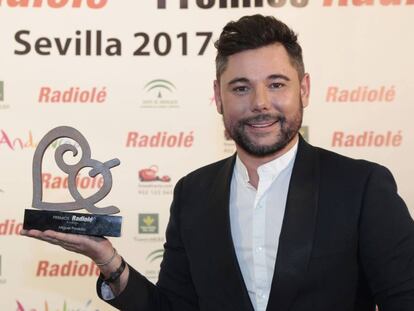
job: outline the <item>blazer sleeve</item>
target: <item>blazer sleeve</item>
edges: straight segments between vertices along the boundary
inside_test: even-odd
[[[367,181],[362,206],[359,229],[359,250],[361,263],[375,300],[381,311],[414,311],[414,223],[404,202],[398,195],[395,181],[389,170],[376,164]]]
[[[186,253],[181,237],[179,220],[180,218],[180,207],[183,179],[177,183],[174,192],[174,196],[170,211],[170,217],[166,233],[166,242],[164,245],[164,253],[158,283],[154,285],[138,272],[129,265],[130,272],[127,285],[120,295],[111,300],[106,301],[111,305],[118,309],[126,311],[194,311],[199,310],[198,305],[198,298],[191,277],[188,259]],[[98,278],[97,287],[97,291],[100,298],[102,298],[101,291],[102,280]]]

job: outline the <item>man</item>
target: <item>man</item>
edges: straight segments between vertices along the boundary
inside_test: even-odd
[[[354,160],[309,145],[299,135],[304,107],[309,103],[310,79],[304,68],[301,48],[294,33],[286,25],[272,17],[253,15],[227,24],[216,44],[218,51],[216,61],[217,77],[214,87],[217,110],[222,114],[226,131],[236,141],[237,155],[199,169],[182,178],[176,185],[166,237],[165,252],[157,285],[152,284],[130,266],[126,265],[108,240],[51,232],[28,231],[23,234],[45,240],[90,257],[98,264],[102,273],[97,285],[98,294],[112,305],[123,310],[148,310],[191,311],[199,310],[340,311],[372,311],[378,305],[381,310],[414,310],[414,225],[405,204],[398,195],[393,177],[386,168],[366,161]]]

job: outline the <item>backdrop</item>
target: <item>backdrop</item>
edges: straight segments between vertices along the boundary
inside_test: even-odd
[[[225,23],[245,15],[257,13],[277,16],[297,31],[304,51],[306,70],[310,73],[312,85],[310,106],[305,110],[303,134],[310,143],[356,158],[365,158],[382,164],[391,169],[399,186],[399,191],[413,214],[414,198],[411,181],[414,170],[412,163],[414,147],[412,119],[414,102],[411,93],[413,89],[414,49],[413,36],[414,0],[317,0],[311,1],[289,0],[157,0],[134,1],[84,0],[2,0],[0,7],[0,310],[67,310],[90,311],[113,309],[96,298],[95,287],[97,269],[87,258],[41,242],[19,236],[25,208],[31,208],[32,192],[32,161],[36,145],[49,130],[59,125],[70,125],[80,130],[89,141],[93,158],[103,162],[118,156],[122,164],[112,170],[114,183],[112,191],[99,206],[117,205],[123,217],[122,237],[111,240],[126,260],[153,281],[157,279],[173,187],[179,178],[195,168],[231,155],[235,145],[225,138],[221,118],[216,112],[213,97],[214,62],[215,52],[213,45]],[[66,177],[52,161],[54,150],[68,139],[59,139],[45,153],[42,181],[45,201],[69,202]],[[101,176],[94,180],[81,170],[77,185],[84,197],[95,193],[102,183]]]

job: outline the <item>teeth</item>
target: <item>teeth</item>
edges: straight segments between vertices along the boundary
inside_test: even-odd
[[[258,128],[262,128],[270,126],[274,124],[276,122],[271,122],[273,123],[259,124],[250,124],[250,126]]]

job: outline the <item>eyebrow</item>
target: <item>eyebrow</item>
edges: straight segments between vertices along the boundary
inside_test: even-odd
[[[235,78],[229,81],[228,84],[229,86],[238,83],[246,83],[250,82],[250,80],[244,77],[237,77],[239,78]],[[270,80],[278,79],[282,79],[286,81],[290,81],[291,79],[285,75],[281,74],[271,74],[265,79],[272,79]]]
[[[282,79],[286,81],[290,81],[291,80],[288,76],[281,74],[273,74],[269,76],[268,75],[267,79]]]

